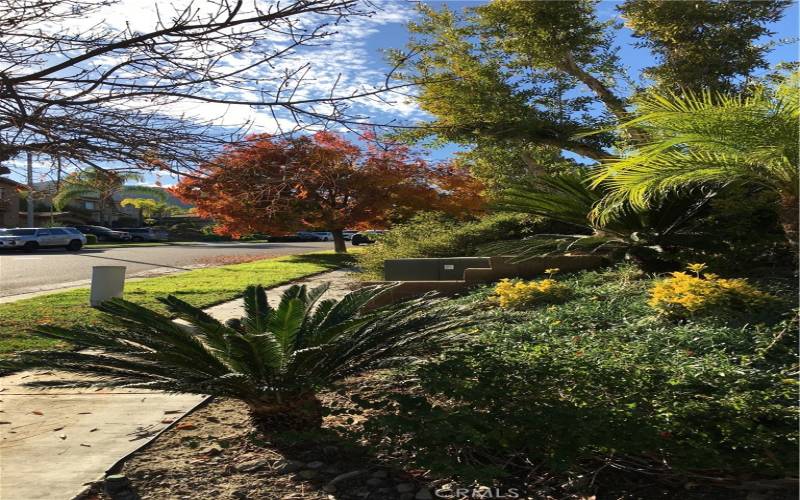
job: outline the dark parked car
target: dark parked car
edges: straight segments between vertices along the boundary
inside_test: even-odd
[[[139,242],[145,242],[168,241],[169,237],[169,233],[163,229],[149,228],[121,228],[118,230],[130,233],[132,241]]]
[[[78,226],[75,226],[82,234],[91,234],[96,236],[98,241],[130,241],[132,238],[130,233],[110,229],[106,227],[90,225],[82,225]]]
[[[356,246],[364,244],[371,244],[375,242],[374,236],[382,234],[386,231],[380,230],[369,230],[354,234],[351,241],[352,245]]]

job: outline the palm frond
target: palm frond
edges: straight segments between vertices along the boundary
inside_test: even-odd
[[[430,341],[442,339],[466,323],[464,311],[452,316],[436,299],[422,299],[365,313],[364,306],[387,288],[370,287],[352,292],[340,300],[320,300],[326,288],[289,287],[275,310],[268,306],[264,289],[254,285],[245,290],[246,315],[240,329],[226,326],[202,311],[172,296],[161,300],[171,313],[189,323],[188,327],[178,325],[169,317],[120,299],[113,299],[99,307],[107,316],[112,328],[88,327],[69,330],[50,326],[40,327],[33,333],[75,343],[90,350],[81,352],[35,351],[21,353],[14,358],[0,360],[0,369],[55,369],[88,376],[88,379],[36,382],[41,386],[86,386],[131,387],[167,391],[209,394],[238,398],[255,405],[276,404],[309,392],[349,374],[375,366],[382,360],[393,360],[428,349]],[[318,303],[315,310],[309,304]]]
[[[119,188],[117,192],[123,195],[146,195],[163,202],[167,202],[168,197],[164,189],[156,187],[132,184],[128,185],[124,185]],[[134,181],[139,179],[130,179]]]
[[[541,176],[523,181],[520,185],[503,191],[498,198],[494,208],[503,211],[523,213],[544,217],[566,223],[581,226],[586,226],[588,222],[588,215],[592,210],[594,206],[601,198],[603,194],[589,187],[588,178],[582,173],[569,173],[560,175],[546,176]]]
[[[797,84],[788,82],[773,92],[760,88],[749,94],[732,95],[716,94],[706,91],[699,94],[688,91],[681,95],[649,93],[637,100],[637,116],[620,125],[620,129],[633,128],[646,131],[648,142],[637,144],[621,158],[607,161],[591,174],[592,187],[606,187],[609,193],[597,207],[600,222],[610,219],[623,203],[627,202],[640,209],[651,205],[666,195],[701,185],[723,185],[735,181],[759,184],[777,192],[798,196],[798,139],[800,127]]]

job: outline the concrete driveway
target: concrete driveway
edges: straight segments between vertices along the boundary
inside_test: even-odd
[[[97,248],[87,247],[76,254],[62,249],[43,249],[31,254],[7,251],[0,254],[0,298],[66,287],[87,285],[91,277],[92,266],[103,265],[125,265],[127,277],[152,275],[183,271],[197,266],[212,263],[217,257],[250,255],[268,257],[298,254],[333,249],[333,244],[329,242],[278,243],[179,243],[167,246],[124,246],[109,248]]]

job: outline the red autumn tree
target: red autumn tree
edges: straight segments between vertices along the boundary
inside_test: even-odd
[[[396,145],[384,148],[375,146],[361,147],[329,132],[320,132],[310,136],[283,138],[260,135],[249,138],[246,144],[228,149],[220,157],[204,166],[200,177],[184,179],[171,191],[184,201],[195,205],[199,215],[213,218],[218,221],[217,232],[234,236],[257,232],[287,233],[303,229],[325,229],[332,232],[337,253],[346,251],[342,231],[347,228],[384,227],[390,220],[403,217],[419,210],[438,210],[459,216],[471,215],[480,210],[482,185],[464,169],[450,164],[430,164],[413,155],[407,147]]]

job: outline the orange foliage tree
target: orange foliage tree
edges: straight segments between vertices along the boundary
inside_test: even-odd
[[[483,204],[481,193],[483,186],[464,169],[447,163],[431,164],[417,157],[403,145],[361,147],[333,133],[320,132],[310,136],[283,138],[260,135],[250,137],[245,144],[227,149],[220,157],[202,167],[200,176],[184,179],[171,191],[182,200],[195,205],[199,215],[214,218],[218,223],[217,232],[234,236],[258,232],[284,234],[303,229],[324,229],[332,232],[337,253],[346,251],[342,231],[347,228],[385,227],[391,220],[405,217],[418,210],[438,210],[458,216],[468,216],[480,211]]]

